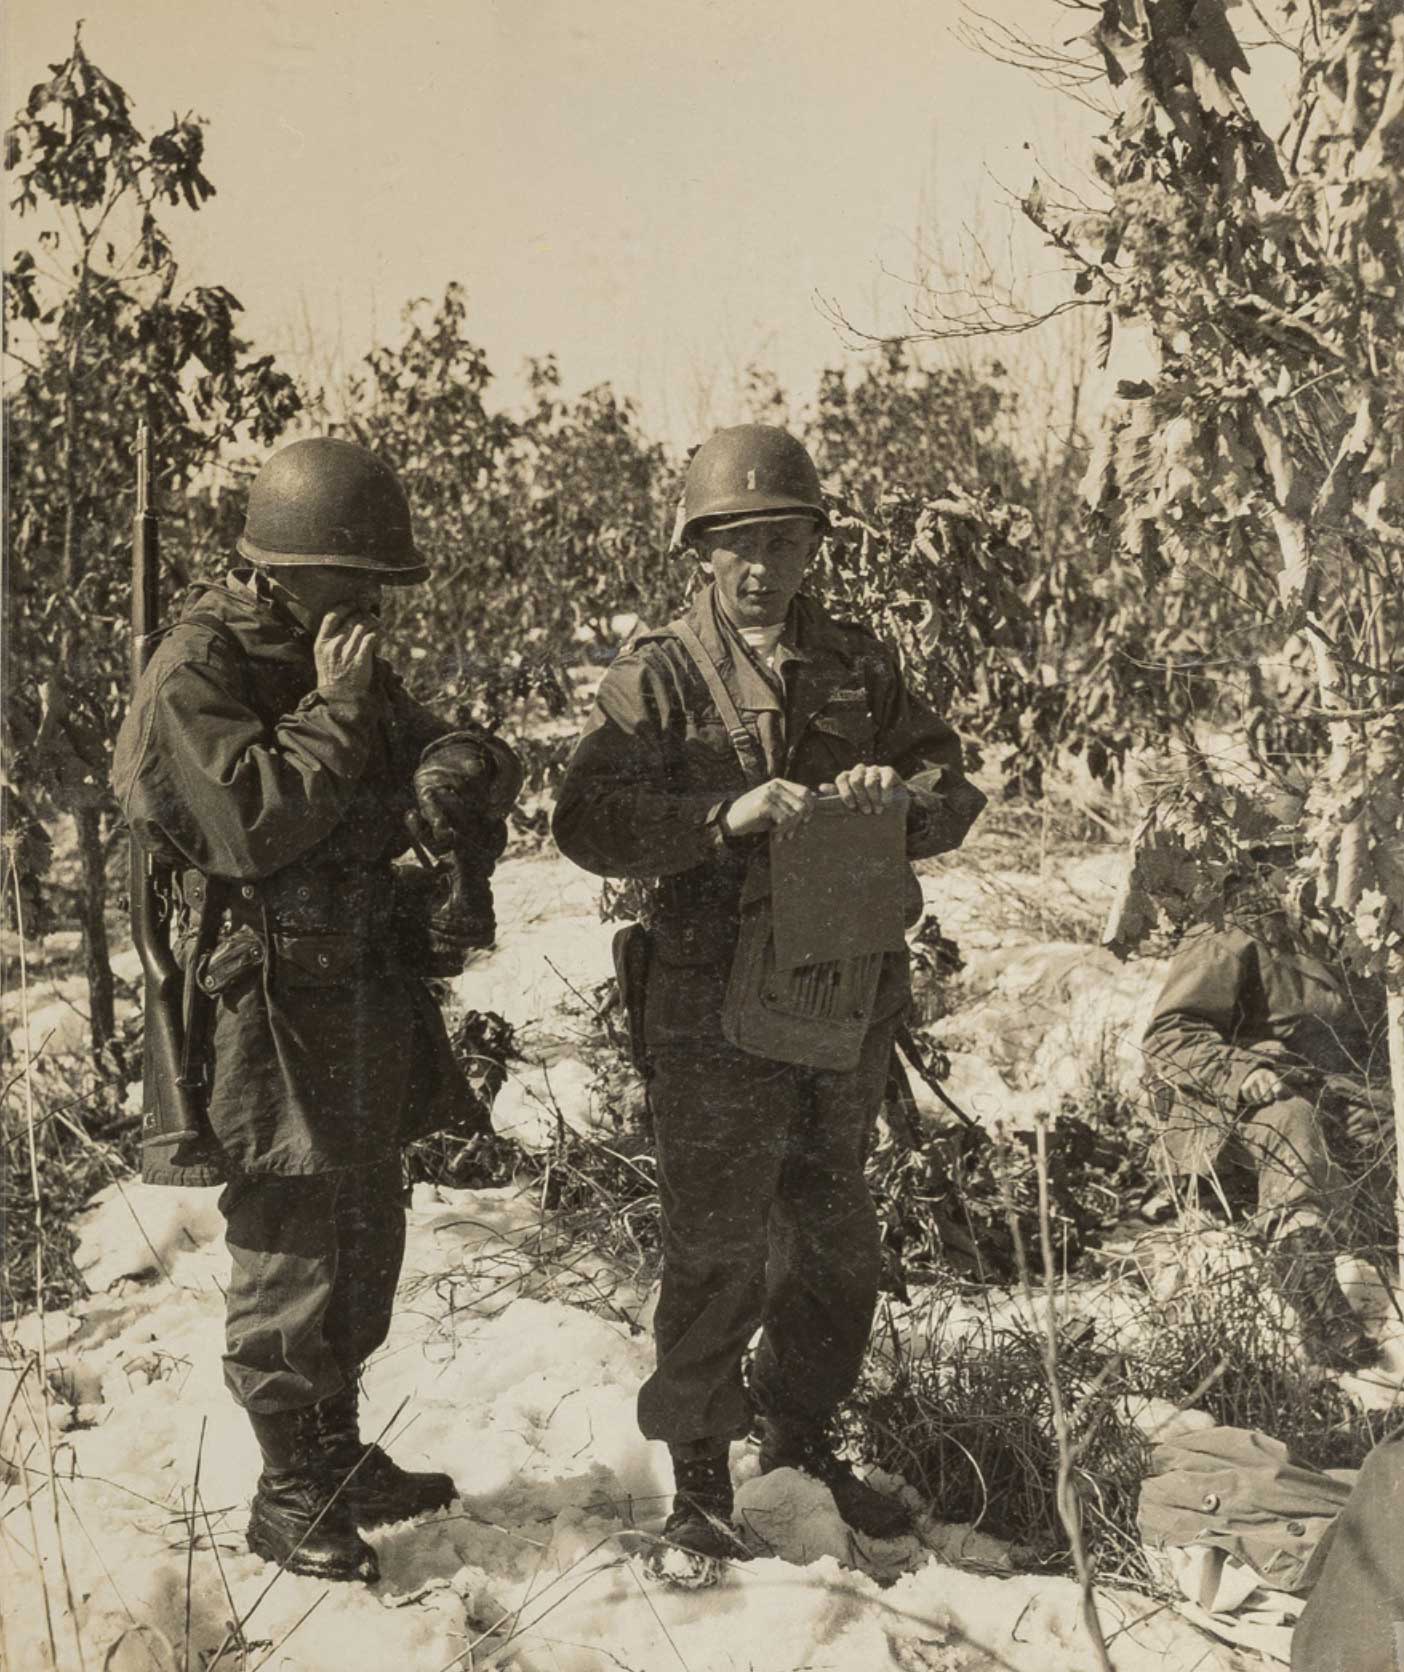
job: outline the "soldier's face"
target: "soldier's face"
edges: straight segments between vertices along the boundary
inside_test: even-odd
[[[800,588],[806,568],[820,546],[820,536],[812,518],[801,516],[745,524],[734,528],[702,531],[697,537],[698,555],[711,571],[723,610],[737,626],[772,626],[784,621],[790,603]]]
[[[282,565],[272,572],[275,581],[289,597],[295,614],[315,631],[324,617],[336,609],[372,617],[380,614],[381,583],[373,573],[324,565],[298,566]]]

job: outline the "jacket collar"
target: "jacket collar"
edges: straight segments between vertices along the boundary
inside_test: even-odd
[[[782,710],[783,702],[779,692],[752,663],[725,618],[716,597],[715,583],[709,583],[693,600],[685,615],[720,671],[740,709],[753,711]],[[851,659],[847,643],[816,599],[800,593],[792,602],[776,656],[776,669],[782,684],[790,665],[798,665],[796,671],[833,657],[847,664]]]
[[[249,653],[269,655],[289,660],[304,658],[312,653],[313,635],[285,608],[258,575],[246,569],[233,569],[219,582],[195,582],[189,587],[180,619],[187,619],[194,615],[213,615],[236,631]]]

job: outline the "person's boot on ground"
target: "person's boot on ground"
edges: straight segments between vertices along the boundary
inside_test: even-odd
[[[248,1413],[264,1462],[251,1507],[246,1539],[251,1552],[292,1572],[326,1580],[375,1582],[380,1575],[375,1551],[359,1536],[349,1502],[331,1479],[321,1452],[315,1412],[308,1408],[288,1412]]]
[[[320,1451],[334,1485],[340,1486],[356,1525],[365,1529],[416,1518],[449,1506],[458,1494],[451,1476],[435,1471],[407,1471],[395,1463],[378,1443],[365,1443],[360,1436],[358,1391],[354,1385],[318,1403],[315,1408]]]
[[[715,1561],[744,1560],[751,1554],[733,1525],[734,1497],[727,1450],[696,1458],[674,1456],[675,1497],[662,1536],[668,1543],[695,1556]]]
[[[1342,1291],[1335,1270],[1335,1248],[1329,1232],[1322,1224],[1297,1222],[1276,1232],[1265,1251],[1264,1265],[1275,1291],[1291,1308],[1299,1321],[1303,1351],[1312,1362],[1333,1371],[1362,1371],[1380,1362],[1381,1347],[1370,1337]]]
[[[897,1539],[913,1532],[912,1516],[901,1500],[872,1486],[857,1475],[851,1465],[839,1455],[824,1426],[763,1417],[761,1425],[760,1473],[765,1474],[780,1468],[793,1468],[813,1477],[829,1489],[841,1519],[853,1530],[873,1539]]]

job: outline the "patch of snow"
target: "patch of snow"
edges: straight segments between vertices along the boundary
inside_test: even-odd
[[[166,1191],[127,1183],[98,1196],[80,1226],[79,1260],[96,1294],[67,1313],[18,1321],[1,1360],[0,1590],[5,1594],[4,1656],[17,1670],[48,1665],[50,1620],[60,1667],[159,1668],[205,1665],[241,1617],[250,1664],[296,1672],[493,1667],[524,1672],[650,1671],[684,1664],[694,1672],[995,1672],[1081,1672],[1093,1663],[1071,1581],[1008,1573],[1008,1550],[977,1532],[921,1520],[920,1537],[883,1546],[853,1540],[818,1483],[786,1470],[761,1478],[750,1446],[733,1449],[741,1510],[758,1527],[768,1517],[768,1555],[730,1568],[718,1589],[692,1593],[648,1587],[637,1549],[660,1529],[672,1489],[666,1450],[638,1434],[634,1398],[652,1363],[648,1295],[634,1292],[595,1250],[571,1244],[525,1190],[416,1190],[398,1307],[387,1343],[365,1369],[364,1428],[408,1466],[449,1468],[461,1494],[446,1512],[371,1534],[383,1571],[376,1587],[332,1586],[273,1572],[244,1548],[243,1524],[258,1465],[251,1431],[222,1385],[224,1247],[214,1191]],[[519,1028],[525,1059],[499,1105],[498,1125],[538,1126],[548,1090],[570,1125],[593,1120],[577,1025],[565,1007],[609,973],[612,926],[598,923],[598,884],[555,857],[511,859],[497,873],[501,944],[455,983],[459,1005],[500,1011]],[[1033,1007],[1106,1005],[1129,1016],[1135,999],[1093,953],[1053,947],[986,964],[986,1035]],[[1117,1672],[1226,1672],[1243,1664],[1157,1603],[1107,1591],[1099,1597]],[[1012,1294],[943,1314],[913,1306],[906,1328],[946,1331],[1030,1327],[1026,1303]],[[980,1094],[995,1102],[1036,1093],[1024,1075],[1041,1042],[1024,1033]],[[1095,1318],[1099,1334],[1120,1327],[1113,1284],[1062,1289],[1058,1305]],[[977,1094],[975,1050],[958,1055],[967,1095]]]

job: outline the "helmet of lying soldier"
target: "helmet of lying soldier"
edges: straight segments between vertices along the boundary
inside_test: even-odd
[[[294,569],[330,568],[358,571],[384,585],[409,585],[425,580],[429,568],[414,543],[408,498],[395,472],[366,448],[338,438],[318,437],[293,442],[273,453],[253,483],[247,504],[245,526],[237,547],[241,556],[260,567]]]
[[[816,532],[829,530],[829,522],[815,465],[801,442],[779,427],[750,423],[718,431],[697,449],[687,469],[677,544],[689,545],[704,531],[744,525],[749,522],[803,516],[812,519]]]

